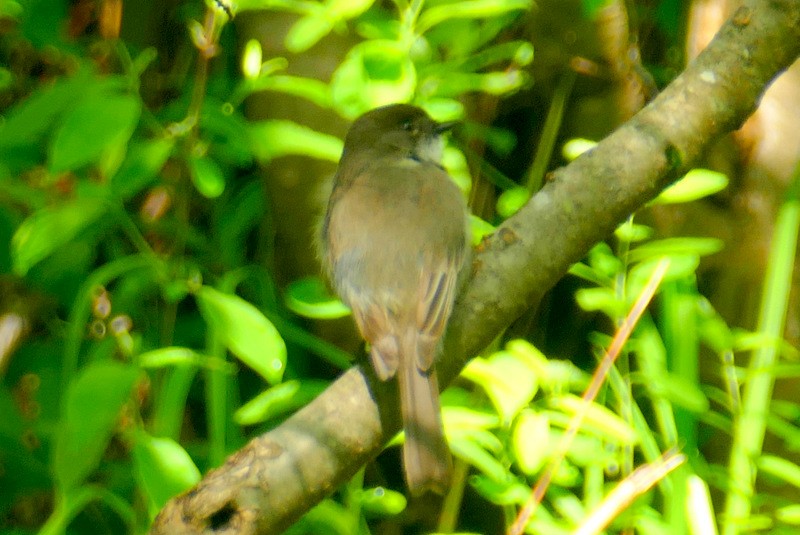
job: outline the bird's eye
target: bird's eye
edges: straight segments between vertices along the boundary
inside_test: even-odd
[[[413,128],[413,122],[409,119],[402,123],[402,128],[406,131],[411,131]]]

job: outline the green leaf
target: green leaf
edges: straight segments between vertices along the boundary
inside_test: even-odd
[[[511,479],[511,474],[496,458],[479,444],[468,436],[460,433],[448,433],[448,442],[453,455],[467,463],[473,466],[481,472],[496,481],[502,482]]]
[[[320,277],[312,276],[297,280],[289,284],[286,290],[285,301],[287,308],[301,316],[316,319],[335,319],[351,315],[350,309],[335,296],[330,293]]]
[[[224,265],[242,265],[246,263],[247,245],[251,230],[257,227],[263,220],[266,204],[263,185],[256,181],[251,181],[238,188],[225,201],[218,206],[216,211],[217,215],[215,223],[217,237],[219,260]]]
[[[314,380],[290,380],[270,388],[238,409],[234,415],[234,420],[241,425],[251,425],[269,420],[289,413],[304,406],[316,397],[329,386],[329,382]]]
[[[638,443],[638,437],[634,429],[626,422],[606,407],[593,402],[589,403],[578,397],[571,394],[567,394],[550,399],[549,405],[562,411],[572,419],[578,413],[583,414],[582,429],[594,430],[604,439],[614,443],[631,445]]]
[[[241,64],[242,72],[245,78],[252,80],[258,78],[261,72],[263,58],[262,48],[260,42],[256,39],[251,39],[246,42],[242,55]]]
[[[467,92],[483,92],[495,95],[503,95],[521,88],[529,82],[529,75],[523,71],[516,69],[509,69],[504,71],[483,73],[447,73],[440,77],[432,77],[431,83],[435,83],[435,95],[441,97],[455,97]]]
[[[713,238],[700,238],[681,237],[677,238],[670,238],[648,242],[630,250],[629,257],[630,262],[636,262],[656,257],[675,255],[689,255],[704,256],[716,253],[723,249],[724,244],[721,240]]]
[[[531,63],[534,57],[534,49],[532,44],[528,41],[517,40],[513,41],[509,41],[490,46],[473,55],[461,63],[458,68],[463,72],[477,72],[494,66],[501,63],[513,62],[515,66],[525,66]]]
[[[497,204],[497,213],[503,218],[507,218],[514,214],[527,203],[531,196],[529,191],[523,187],[516,187],[502,193],[498,199]]]
[[[357,17],[365,12],[374,4],[376,0],[328,0],[320,6],[316,4],[310,4],[307,8],[302,10],[306,15],[298,20],[290,29],[284,42],[287,49],[295,53],[304,51],[310,48],[336,27],[342,27],[344,22]]]
[[[286,532],[286,535],[304,535],[309,534],[332,535],[353,535],[353,513],[332,499],[325,499],[306,513],[300,520]]]
[[[198,366],[201,361],[200,355],[193,350],[185,347],[174,347],[165,347],[145,352],[139,355],[137,359],[139,366],[146,368],[161,368],[171,366]]]
[[[225,188],[225,179],[223,171],[220,167],[213,159],[207,157],[189,158],[189,169],[191,178],[195,187],[204,197],[213,199],[220,196]]]
[[[67,492],[77,486],[97,467],[116,426],[122,408],[129,398],[132,389],[139,375],[139,371],[133,367],[114,362],[95,362],[84,368],[67,390],[63,413],[58,426],[54,451],[53,466],[55,478],[62,492]]]
[[[253,154],[251,144],[246,133],[250,124],[240,113],[234,113],[230,103],[223,103],[209,97],[205,101],[200,118],[200,131],[202,140],[209,143],[207,155],[220,165],[227,165],[239,167],[247,167],[253,164]],[[202,155],[199,151],[194,156]]]
[[[500,15],[517,10],[529,10],[533,4],[528,0],[463,0],[458,2],[451,2],[431,7],[423,12],[417,25],[419,33],[423,33],[432,27],[446,20],[457,18],[464,18],[483,19]]]
[[[0,17],[4,18],[15,19],[19,19],[23,15],[24,11],[23,7],[15,0],[2,0],[0,3]]]
[[[5,91],[11,88],[12,83],[13,85],[14,78],[13,74],[7,68],[0,67],[0,91]],[[0,6],[0,10],[2,10],[2,6]]]
[[[519,416],[513,429],[511,444],[511,450],[522,472],[528,475],[536,474],[543,465],[547,459],[547,454],[549,450],[549,420],[545,414],[537,413],[526,409]]]
[[[91,79],[87,71],[80,71],[77,75],[56,81],[53,85],[48,85],[36,90],[18,105],[10,109],[6,116],[4,121],[0,122],[0,147],[17,147],[30,144],[38,144],[44,136],[53,130],[55,121],[71,106],[83,96],[91,85]]]
[[[370,489],[364,489],[361,495],[361,505],[365,513],[375,516],[384,517],[395,516],[401,513],[406,507],[407,501],[404,495],[398,492],[382,487],[377,487]]]
[[[495,413],[461,406],[455,406],[448,403],[454,390],[459,390],[452,387],[442,394],[443,416],[444,428],[483,429],[497,428],[500,424],[499,418]]]
[[[285,368],[286,358],[286,345],[273,325],[256,307],[235,295],[226,294],[207,286],[202,286],[196,294],[200,311],[204,319],[229,350],[243,362],[257,372],[270,384],[280,383]]]
[[[729,182],[727,175],[706,169],[693,169],[687,173],[684,177],[662,191],[660,195],[650,203],[653,204],[669,204],[684,203],[694,201],[716,193],[726,188]]]
[[[313,14],[301,18],[291,27],[287,33],[284,43],[288,51],[295,53],[302,52],[309,49],[332,30],[334,26],[334,21],[323,14]]]
[[[111,189],[114,194],[123,200],[128,200],[154,181],[172,153],[175,142],[174,138],[169,137],[155,139],[133,144],[127,152],[126,158],[122,163],[121,167],[113,177],[110,183]]]
[[[653,234],[654,230],[650,227],[645,225],[633,224],[626,222],[619,226],[614,233],[619,240],[627,242],[636,242],[643,241],[650,238]]]
[[[628,278],[626,282],[626,292],[630,299],[634,299],[642,290],[659,266],[663,257],[655,257],[635,264],[630,270]],[[676,254],[668,257],[669,264],[661,284],[671,281],[684,280],[694,276],[700,262],[700,258],[696,255],[686,254],[687,255]]]
[[[573,138],[565,143],[562,149],[562,154],[567,161],[572,161],[576,159],[581,155],[597,146],[597,142],[591,140],[579,138]]]
[[[571,468],[566,471],[564,475],[570,477],[570,469],[577,467],[600,466],[607,466],[618,461],[612,449],[604,449],[601,440],[595,436],[587,433],[585,429],[581,429],[570,441],[567,456]],[[548,458],[552,458],[553,453],[563,441],[565,431],[551,426],[549,436],[546,440],[549,446]],[[556,416],[553,420],[554,412],[544,411],[551,423],[564,415]],[[565,427],[567,422],[561,422]]]
[[[789,505],[779,508],[775,512],[775,516],[777,520],[783,523],[791,525],[800,526],[800,504],[793,505]]]
[[[616,257],[608,244],[604,242],[600,242],[591,249],[588,254],[588,262],[591,267],[597,271],[598,275],[607,280],[611,280],[623,271],[624,267],[620,259]]]
[[[492,234],[496,231],[496,227],[492,225],[488,222],[473,214],[470,214],[469,218],[471,234],[472,237],[471,242],[473,246],[478,245],[486,237]]]
[[[443,151],[441,163],[448,173],[453,181],[465,195],[468,199],[472,184],[472,178],[466,158],[462,151],[451,145],[446,145]]]
[[[788,460],[772,455],[762,455],[757,462],[759,470],[771,476],[800,489],[800,466]]]
[[[700,314],[699,331],[699,335],[702,341],[708,345],[712,350],[719,354],[732,350],[733,346],[733,334],[730,328],[725,321],[704,297],[698,303],[698,309]]]
[[[526,340],[522,339],[512,339],[506,345],[506,350],[514,355],[518,358],[526,362],[527,366],[534,370],[536,374],[540,376],[546,372],[548,367],[551,363],[543,353],[535,346]]]
[[[709,410],[709,401],[698,386],[693,382],[678,375],[668,373],[664,373],[659,376],[651,377],[648,386],[655,394],[662,396],[671,402],[674,406],[681,407],[698,414],[703,414]]]
[[[530,487],[516,480],[504,481],[500,482],[488,477],[480,475],[470,477],[470,483],[477,491],[482,496],[493,503],[501,505],[525,504],[530,497],[531,491]]]
[[[382,105],[397,102],[408,102],[413,98],[417,85],[417,75],[415,66],[409,55],[408,50],[395,40],[375,39],[363,42],[353,47],[334,73],[331,80],[331,95],[336,108],[344,117],[354,117],[369,109]]]
[[[254,156],[261,161],[269,161],[280,156],[293,155],[303,155],[338,163],[344,145],[339,138],[318,132],[290,121],[274,120],[254,123],[249,126],[248,131]]]
[[[510,352],[501,351],[494,354],[487,359],[476,357],[470,361],[462,372],[462,376],[481,386],[497,410],[504,424],[509,424],[522,408],[528,404],[536,393],[538,386],[536,370],[525,360]]]
[[[627,307],[625,302],[621,300],[612,288],[597,287],[595,288],[582,288],[575,293],[575,297],[576,301],[581,308],[586,311],[601,311],[610,317],[618,317],[624,315]]]
[[[49,149],[50,170],[55,173],[79,168],[98,161],[103,154],[126,146],[138,122],[141,109],[141,103],[137,96],[104,92],[93,93],[82,99],[66,113],[63,121],[56,131]]]
[[[327,10],[329,16],[342,20],[351,19],[359,16],[369,9],[375,2],[375,0],[327,0]]]
[[[139,431],[136,435],[136,440],[133,450],[133,463],[145,492],[150,498],[156,509],[160,510],[169,499],[187,490],[197,483],[201,477],[200,472],[187,452],[173,439],[153,437],[143,431]]]
[[[11,245],[13,261],[13,268],[16,273],[22,275],[26,274],[30,268],[50,255],[60,247],[71,241],[79,232],[96,221],[105,212],[105,207],[101,201],[97,200],[79,199],[59,206],[47,207],[36,211],[23,221],[17,229],[12,239]]]
[[[717,534],[716,525],[716,521],[708,485],[703,479],[695,474],[691,474],[687,477],[686,484],[687,492],[686,501],[687,525],[692,527],[692,533],[715,535]],[[669,530],[664,530],[664,533],[669,533]]]
[[[315,79],[289,75],[262,74],[259,78],[251,81],[248,85],[237,88],[237,92],[231,97],[231,101],[237,101],[256,91],[274,91],[296,96],[303,98],[322,108],[328,108],[332,105],[330,92],[327,84]]]

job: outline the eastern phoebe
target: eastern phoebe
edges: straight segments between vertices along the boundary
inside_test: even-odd
[[[369,344],[371,361],[377,376],[385,381],[397,376],[405,434],[403,453],[406,480],[411,494],[418,495],[429,489],[443,494],[449,484],[451,460],[442,429],[438,384],[434,363],[456,294],[459,276],[469,251],[466,202],[461,192],[440,165],[443,143],[439,135],[452,125],[436,122],[417,106],[395,104],[371,110],[355,120],[347,134],[322,229],[323,263],[340,297],[351,307],[359,332]]]

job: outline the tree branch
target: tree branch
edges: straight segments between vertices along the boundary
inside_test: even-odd
[[[706,50],[649,105],[588,153],[553,174],[552,180],[521,210],[481,244],[474,260],[472,281],[455,308],[445,343],[445,356],[438,368],[443,386],[455,377],[466,361],[533,304],[596,242],[607,237],[621,222],[689,168],[716,138],[739,127],[755,108],[760,97],[772,79],[800,55],[800,0],[761,0],[747,3],[726,23]],[[378,382],[370,372],[357,367],[346,372],[319,397],[279,427],[253,440],[219,468],[211,472],[193,489],[169,502],[154,522],[151,534],[263,534],[280,532],[353,475],[359,467],[379,453],[387,438],[400,430],[395,385]]]

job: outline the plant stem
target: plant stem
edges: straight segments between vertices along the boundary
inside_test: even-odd
[[[742,400],[742,411],[735,423],[734,438],[729,465],[729,488],[727,493],[724,514],[723,535],[734,535],[740,532],[750,514],[756,474],[756,462],[761,453],[774,382],[773,369],[779,356],[780,342],[784,331],[800,221],[800,165],[795,170],[785,201],[778,213],[767,266],[764,289],[758,320],[757,332],[774,343],[766,343],[754,351],[747,373]]]

